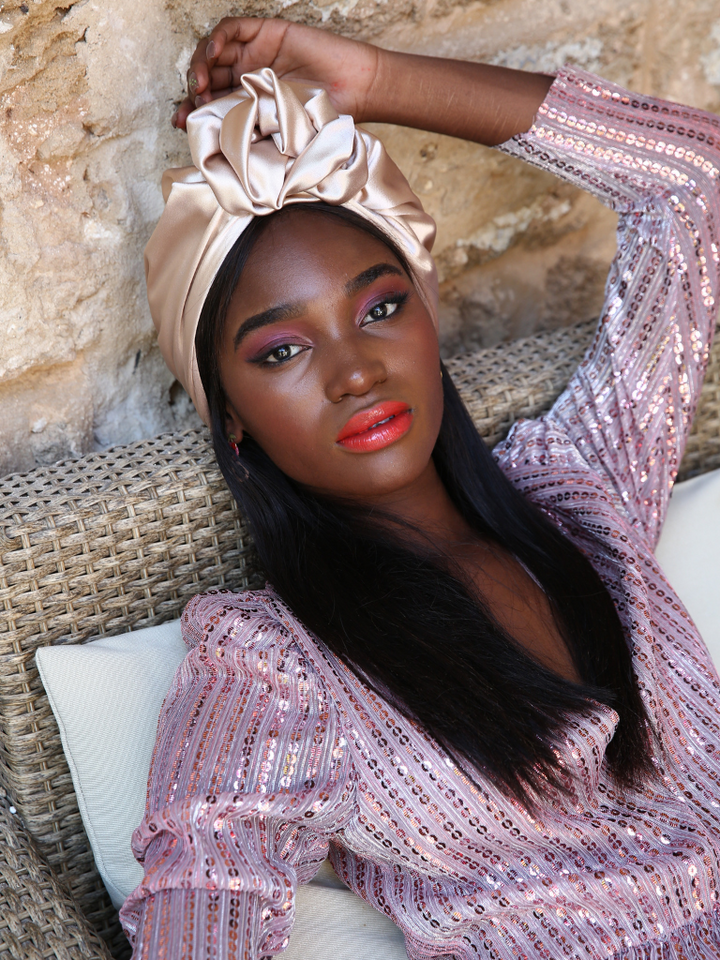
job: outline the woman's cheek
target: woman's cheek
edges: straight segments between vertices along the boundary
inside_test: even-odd
[[[323,423],[319,414],[324,406],[321,398],[307,396],[307,390],[300,387],[288,390],[278,391],[266,383],[246,398],[240,409],[245,408],[249,414],[243,419],[247,425],[246,430],[277,463],[279,459],[294,461],[305,460],[311,452],[319,454],[321,449],[328,446],[331,431],[329,425]]]

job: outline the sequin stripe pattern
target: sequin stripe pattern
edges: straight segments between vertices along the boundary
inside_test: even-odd
[[[531,131],[500,147],[590,191],[619,212],[618,249],[607,283],[605,303],[595,342],[550,416],[563,424],[566,434],[591,465],[606,472],[634,520],[654,547],[663,521],[706,368],[715,325],[720,267],[719,238],[720,121],[717,116],[652,98],[640,98],[584,72],[564,70],[553,85],[552,96],[541,107]]]
[[[713,324],[717,263],[716,118],[670,104],[639,98],[579,71],[562,71],[530,131],[504,148],[589,189],[621,212],[619,246],[598,335],[578,375],[547,417],[520,423],[497,453],[502,469],[590,558],[611,591],[633,650],[636,678],[659,738],[656,783],[620,796],[605,773],[604,754],[619,718],[603,705],[570,722],[558,758],[573,788],[568,798],[547,793],[535,818],[487,784],[474,787],[437,744],[374,693],[306,631],[270,589],[249,595],[200,597],[189,605],[182,630],[194,650],[177,676],[164,710],[150,783],[150,805],[135,841],[149,874],[122,911],[127,930],[136,934],[136,957],[258,957],[279,951],[289,929],[294,882],[306,880],[329,843],[335,867],[353,889],[403,928],[410,960],[493,958],[624,958],[628,960],[709,960],[720,957],[720,926],[717,909],[720,838],[720,687],[702,640],[651,553],[702,376]],[[203,808],[225,783],[224,803],[240,805],[224,818]],[[290,746],[299,748],[302,766],[282,788]],[[230,661],[239,677],[234,693],[219,697]],[[222,866],[229,848],[241,882]],[[663,123],[663,151],[657,150],[657,121]],[[242,733],[226,740],[234,716]],[[223,658],[213,652],[226,637]],[[245,768],[242,791],[233,784]]]
[[[345,718],[349,742],[358,767],[358,813],[330,850],[337,873],[358,893],[402,927],[412,960],[446,957],[595,957],[624,956],[633,946],[642,947],[637,956],[675,956],[670,945],[695,914],[702,925],[716,904],[718,804],[707,797],[700,799],[709,815],[707,823],[686,808],[687,800],[669,775],[661,776],[658,788],[620,797],[603,773],[603,755],[617,722],[617,714],[604,706],[568,726],[566,749],[559,759],[575,778],[574,803],[547,793],[541,818],[533,819],[489,785],[477,791],[438,746],[365,687],[348,669],[309,637],[275,598],[273,606],[336,694],[334,698]]]
[[[138,957],[242,957],[274,954],[286,945],[294,914],[294,892],[297,882],[309,879],[327,855],[327,836],[340,826],[353,798],[345,742],[326,690],[282,625],[248,594],[242,598],[220,590],[191,600],[183,615],[183,634],[191,649],[179,669],[161,715],[151,770],[145,819],[133,836],[133,851],[145,868],[144,880],[123,906],[122,918]]]
[[[632,643],[635,676],[662,747],[656,759],[676,795],[696,804],[694,812],[714,839],[717,828],[720,766],[717,753],[720,748],[720,695],[717,673],[686,609],[666,579],[651,550],[614,501],[613,492],[585,467],[578,453],[574,467],[568,463],[568,441],[552,423],[529,424],[515,444],[513,460],[506,464],[510,476],[526,495],[544,509],[593,563],[613,598],[627,637]],[[542,433],[544,453],[539,462],[529,463],[521,440],[529,440],[528,447],[534,457]],[[563,456],[564,470],[556,470],[556,449]]]

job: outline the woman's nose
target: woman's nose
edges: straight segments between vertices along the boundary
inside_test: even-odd
[[[383,382],[387,377],[386,368],[381,358],[373,353],[357,350],[348,350],[333,354],[333,358],[328,358],[330,368],[326,380],[326,397],[336,404],[346,396],[361,396],[367,393],[376,385]]]

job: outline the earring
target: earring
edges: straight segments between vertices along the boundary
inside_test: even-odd
[[[239,446],[236,439],[235,435],[231,434],[228,438],[229,444],[233,451],[235,456],[238,457],[239,455]]]

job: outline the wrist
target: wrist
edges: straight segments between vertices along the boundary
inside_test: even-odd
[[[372,80],[368,86],[363,108],[356,122],[374,122],[401,123],[402,109],[401,98],[404,73],[399,63],[402,55],[374,46],[375,58]]]
[[[484,64],[389,51],[377,48],[377,67],[373,81],[369,88],[362,120],[392,123],[457,137],[493,146],[529,129],[554,77]]]

